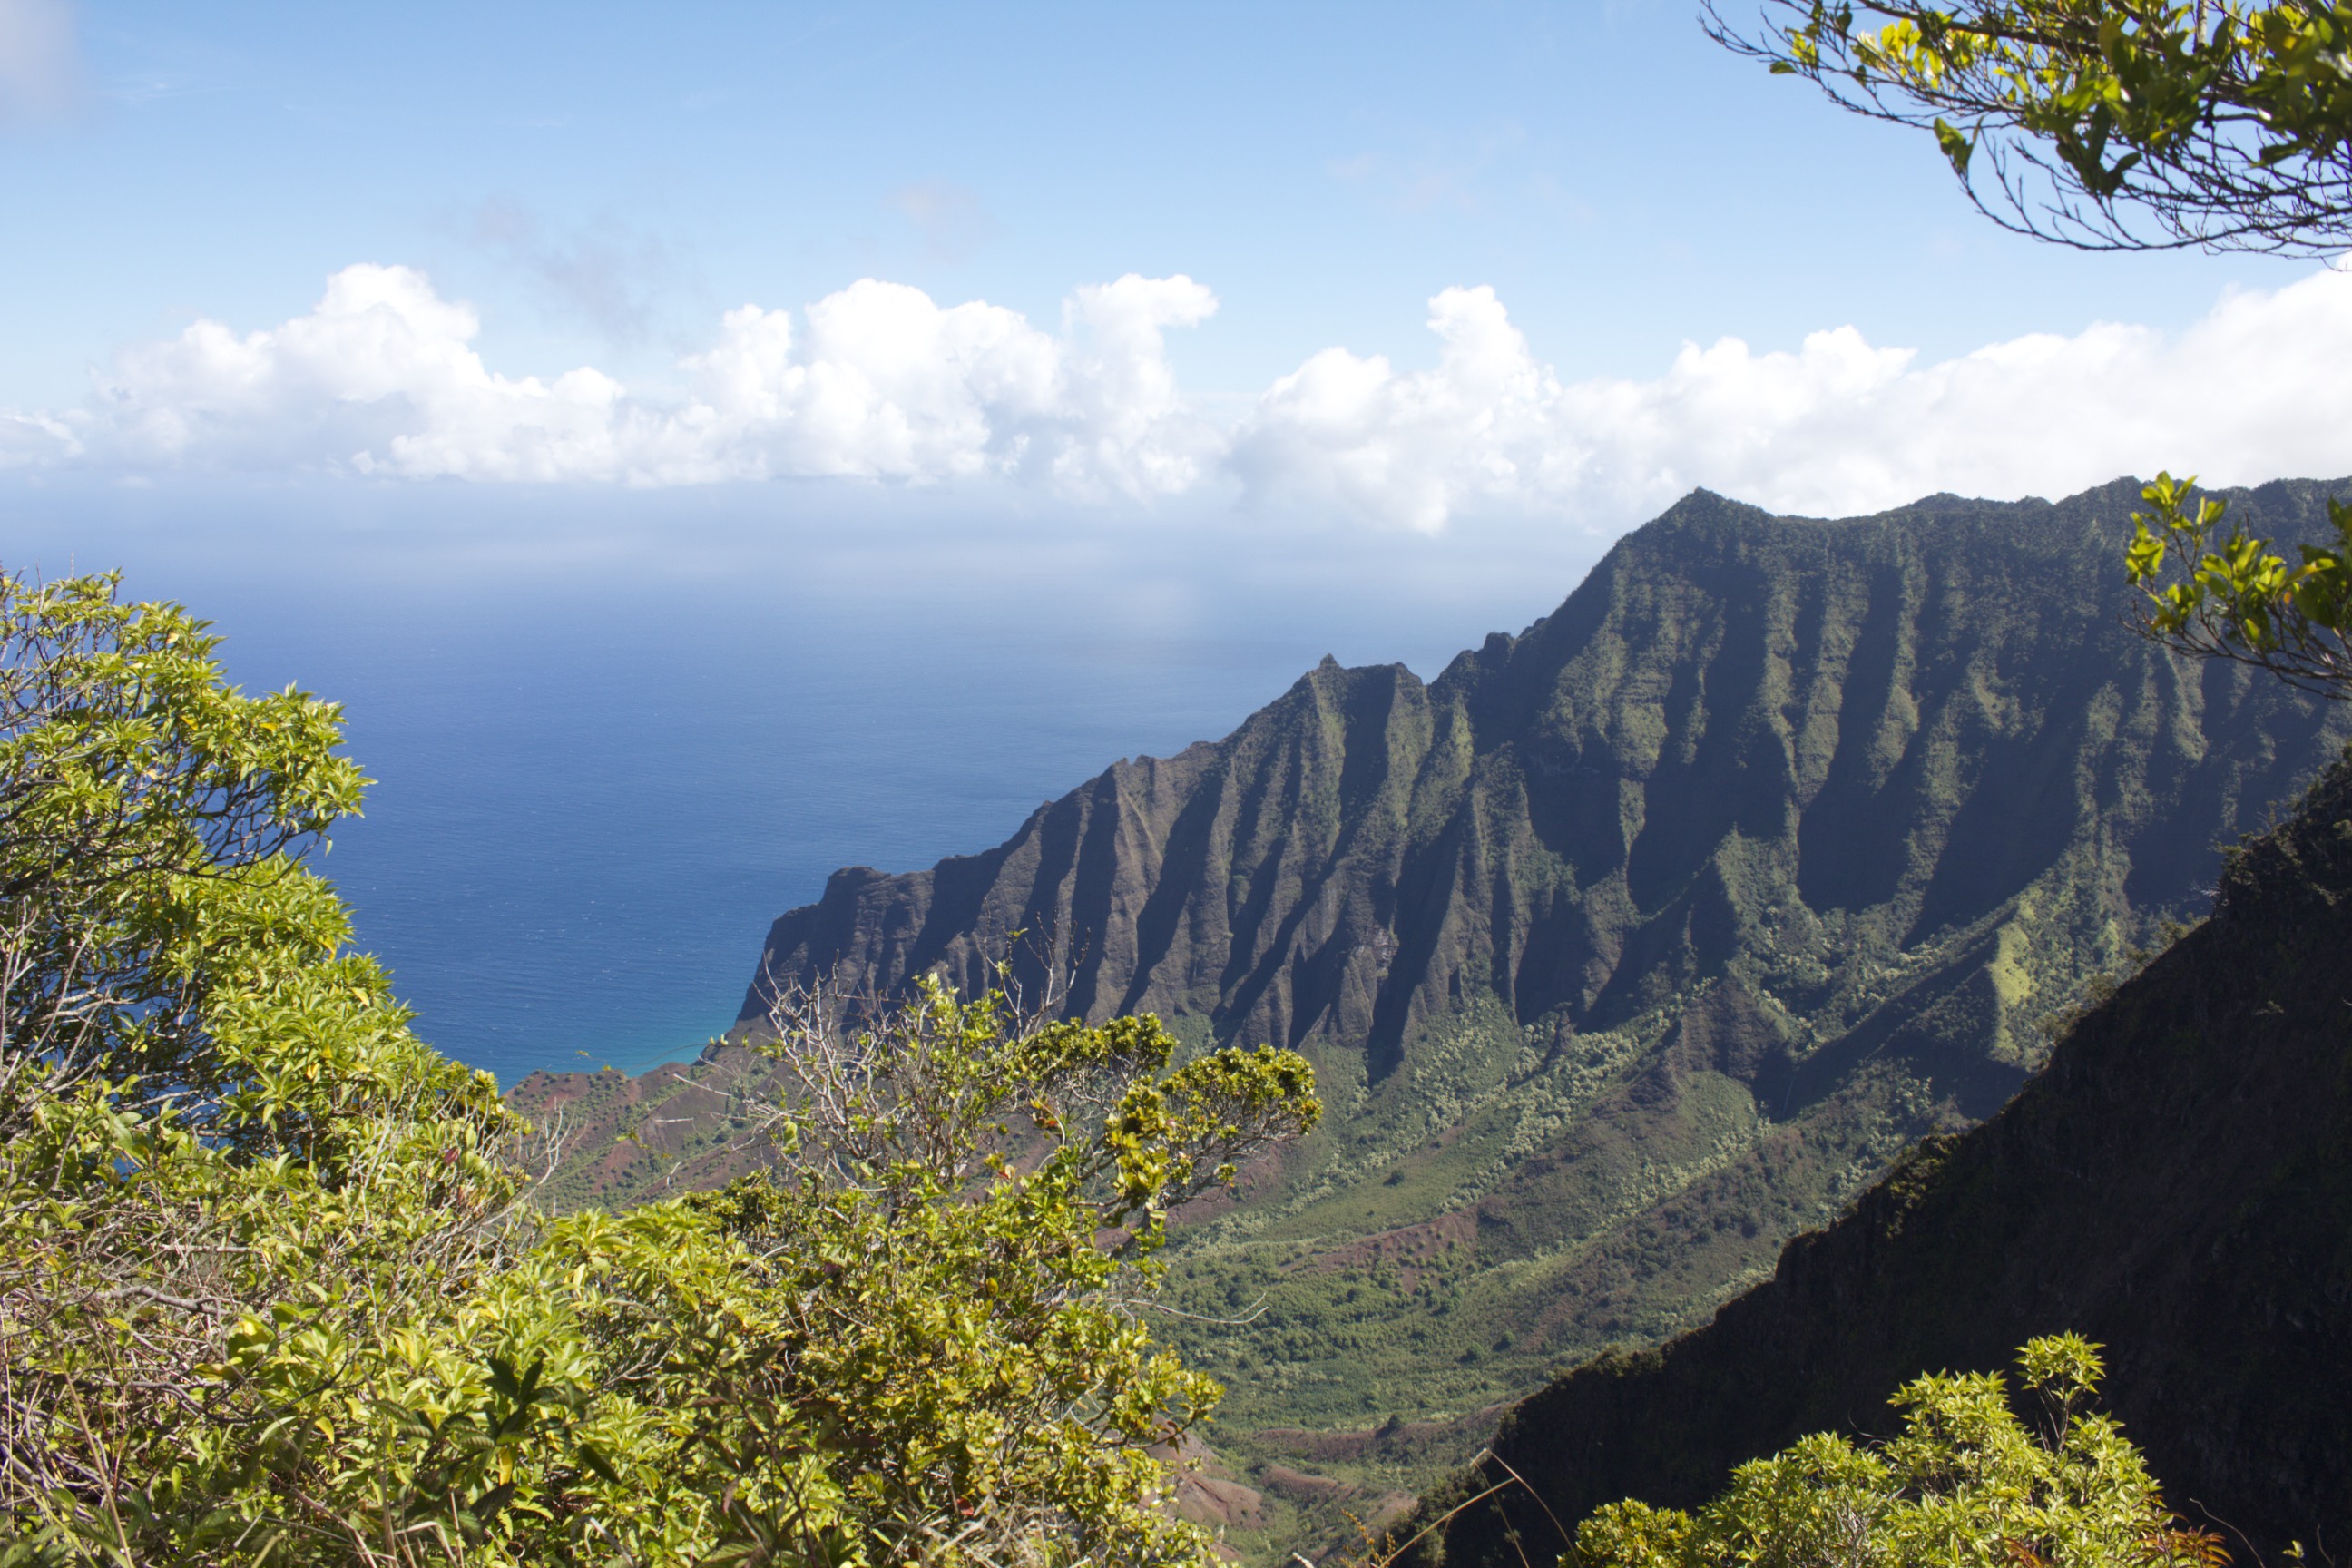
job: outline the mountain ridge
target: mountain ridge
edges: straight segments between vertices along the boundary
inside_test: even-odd
[[[1328,659],[1223,742],[1118,763],[1031,816],[1003,846],[918,872],[837,871],[818,900],[775,922],[738,1021],[763,1017],[769,980],[830,976],[885,989],[941,963],[969,984],[986,974],[985,949],[1015,930],[1051,929],[1078,957],[1070,1001],[1079,1010],[1205,1014],[1216,1035],[1300,1045],[1318,1036],[1363,1041],[1379,1075],[1393,1066],[1403,1037],[1474,983],[1488,984],[1525,1023],[1563,1004],[1584,1027],[1638,1009],[1645,970],[1621,965],[1622,947],[1686,896],[1702,951],[1726,917],[1704,853],[1733,832],[1753,840],[1779,834],[1781,797],[1802,795],[1797,877],[1808,906],[1841,911],[1887,903],[1903,871],[1905,812],[1867,809],[1891,788],[1911,793],[1936,759],[1906,746],[1920,725],[1899,685],[1949,614],[1897,518],[1978,527],[2063,508],[1937,498],[1897,514],[1833,522],[1781,519],[1699,490],[1614,548],[1561,608],[1515,637],[1496,632],[1424,684],[1401,664],[1346,669]],[[2017,877],[2003,863],[2053,858],[2053,846],[2019,837],[2012,800],[1996,792],[1950,815],[1899,946],[1982,913]],[[1780,695],[1808,712],[1773,748],[1707,728],[1706,710],[1748,707],[1779,665],[1813,667],[1815,685],[1857,657],[1867,667],[1858,697],[1875,731],[1863,746],[1839,731],[1844,701],[1819,715],[1797,690]],[[1517,850],[1531,907],[1496,913],[1496,942],[1459,928],[1478,910],[1457,907],[1415,921],[1467,851]],[[1814,552],[1820,600],[1869,599],[1861,616],[1834,616],[1832,605],[1756,603],[1739,556],[1769,530]],[[1718,648],[1651,645],[1642,668],[1576,659],[1612,610],[1667,633],[1692,609],[1719,609]],[[1628,555],[1683,552],[1697,605],[1626,603],[1658,584],[1625,582]],[[1629,698],[1663,732],[1610,734],[1606,701],[1665,676],[1684,651],[1710,658],[1704,679]],[[1444,812],[1474,783],[1519,801],[1518,844],[1489,846],[1482,820]],[[2124,607],[2107,550],[2062,563],[2112,615]],[[1843,581],[1829,581],[1832,535],[1849,544],[1869,532],[1882,548]],[[1230,803],[1202,795],[1203,784],[1255,767],[1255,792]],[[1311,721],[1329,744],[1279,747],[1265,731]],[[2122,482],[2093,493],[2114,526],[2136,490]],[[1233,889],[1203,885],[1214,861],[1242,869]],[[1677,757],[1665,747],[1677,717],[1698,742]],[[2016,589],[1990,558],[1981,595]],[[1592,700],[1557,711],[1568,676]],[[1582,897],[1621,868],[1624,886]],[[1286,879],[1300,896],[1272,897]]]
[[[1931,500],[1867,519],[1784,520],[1702,492],[1621,542],[1552,615],[1460,654],[1427,683],[1401,666],[1317,667],[1221,741],[1118,763],[1030,815],[1003,845],[909,874],[848,868],[770,930],[738,1030],[757,1028],[772,987],[819,981],[887,994],[923,972],[981,985],[1016,930],[1015,973],[1042,981],[1046,943],[1070,963],[1072,1012],[1157,1011],[1188,1046],[1292,1044],[1316,1059],[1330,1116],[1311,1139],[1248,1175],[1241,1200],[1193,1212],[1172,1255],[1171,1303],[1201,1319],[1257,1315],[1244,1329],[1173,1319],[1170,1333],[1231,1389],[1213,1440],[1253,1476],[1312,1464],[1377,1496],[1444,1471],[1434,1432],[1475,1445],[1475,1418],[1606,1345],[1657,1342],[1769,1271],[1783,1241],[1829,1220],[1921,1136],[1971,1126],[2009,1100],[2047,1049],[2041,1023],[2170,919],[2200,912],[2227,839],[2309,778],[2342,742],[2347,723],[2235,668],[2177,663],[2122,625],[2135,600],[2117,566],[2138,487],[2126,480],[2053,503]],[[566,1110],[583,1137],[557,1190],[593,1203],[719,1179],[744,1167],[727,1097],[757,1088],[757,1055],[724,1046],[654,1079],[552,1075],[517,1086],[522,1103]],[[2294,481],[2231,495],[2254,527],[2292,538],[2319,519],[2324,487]]]

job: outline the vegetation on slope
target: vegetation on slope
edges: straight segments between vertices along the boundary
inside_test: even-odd
[[[832,1009],[780,1018],[765,1045],[772,1096],[747,1108],[768,1148],[761,1173],[716,1192],[553,1221],[529,1201],[529,1134],[491,1082],[418,1042],[373,962],[348,952],[345,910],[299,852],[359,799],[333,707],[295,691],[249,698],[223,684],[205,627],[172,605],[118,604],[107,578],[37,585],[0,580],[0,1563],[327,1564],[1210,1563],[1209,1537],[1169,1512],[1171,1477],[1152,1449],[1182,1438],[1213,1405],[1218,1387],[1153,1340],[1137,1310],[1156,1279],[1167,1211],[1231,1176],[1231,1163],[1315,1122],[1309,1067],[1293,1052],[1223,1050],[1168,1071],[1176,1042],[1150,1021],[1053,1022],[930,988],[845,1036]]]
[[[2117,571],[2138,494],[2123,483],[2054,505],[1934,499],[1882,517],[1832,522],[1776,518],[1700,493],[1623,542],[1558,612],[1517,638],[1497,636],[1425,685],[1400,668],[1317,670],[1222,742],[1119,765],[1036,815],[1003,847],[906,877],[849,869],[771,933],[762,974],[788,985],[826,975],[886,993],[922,972],[979,981],[1006,931],[1052,932],[1077,963],[1071,1003],[1094,1017],[1148,1008],[1192,1048],[1272,1040],[1314,1058],[1333,1114],[1309,1141],[1246,1176],[1238,1204],[1195,1210],[1173,1256],[1174,1300],[1202,1318],[1171,1331],[1232,1384],[1213,1440],[1270,1490],[1273,1513],[1348,1482],[1360,1509],[1468,1454],[1501,1404],[1601,1347],[1664,1340],[1769,1269],[1782,1241],[1832,1216],[1917,1138],[1990,1115],[2043,1058],[2046,1018],[2206,898],[2224,841],[2320,768],[2347,721],[2240,669],[2177,661],[2128,632],[2138,597]],[[724,1048],[649,1080],[564,1074],[520,1086],[525,1104],[567,1102],[583,1133],[568,1191],[596,1202],[725,1177],[741,1147],[698,1089],[755,1079],[757,1058]],[[2316,489],[2282,484],[2236,497],[2237,514],[2290,538],[2326,527]]]
[[[1467,1496],[1512,1471],[1528,1479],[1544,1506],[1509,1488],[1457,1518],[1423,1557],[1455,1564],[1517,1563],[1507,1530],[1532,1538],[1621,1498],[1693,1508],[1737,1466],[1813,1431],[1868,1423],[1891,1392],[1924,1367],[1990,1368],[2026,1336],[2074,1329],[2111,1346],[2110,1397],[2182,1509],[2271,1554],[2294,1540],[2323,1543],[2352,1534],[2352,763],[2323,779],[2294,817],[2231,857],[2213,915],[2081,1018],[2028,1088],[1991,1122],[1965,1135],[1930,1140],[1829,1230],[1793,1241],[1769,1280],[1726,1305],[1708,1325],[1656,1351],[1598,1358],[1515,1407],[1495,1441],[1499,1466],[1443,1496]]]
[[[1604,1507],[1580,1527],[1567,1561],[1584,1568],[1716,1568],[1733,1563],[1843,1563],[1857,1568],[2000,1568],[2053,1563],[2074,1568],[2215,1568],[2228,1560],[2226,1545],[2215,1531],[2183,1526],[2166,1506],[2141,1457],[2115,1420],[2091,1407],[2103,1369],[2097,1348],[2075,1335],[2032,1340],[2018,1358],[2025,1386],[2040,1407],[2031,1426],[2016,1415],[2005,1380],[1994,1373],[1923,1375],[1893,1395],[1904,1429],[1884,1443],[1860,1447],[1835,1432],[1811,1435],[1780,1454],[1738,1467],[1725,1491],[1694,1515],[1631,1500]]]
[[[1983,1335],[2105,1316],[2126,1360],[2122,1395],[2149,1412],[2161,1469],[2259,1545],[2347,1523],[2342,1303],[2352,1295],[2346,1194],[2345,952],[2352,785],[2340,766],[2288,826],[2265,837],[2231,869],[2219,915],[2073,1031],[2050,1071],[1990,1128],[1953,1147],[1934,1142],[1829,1235],[1790,1247],[1774,1279],[1655,1359],[1594,1362],[1514,1412],[1505,1443],[1537,1470],[1546,1519],[1602,1504],[1618,1489],[1688,1497],[1730,1462],[1785,1438],[1801,1405],[1833,1421],[1909,1369],[1984,1355]],[[1972,201],[2009,228],[2086,248],[2223,247],[2332,257],[2352,231],[2352,103],[2343,66],[2352,12],[2339,0],[1760,0],[1760,26],[1746,31],[1706,0],[1709,31],[1723,44],[1821,88],[1843,108],[1931,132]],[[2339,700],[2352,694],[2352,508],[2334,498],[2298,528],[2162,474],[2144,490],[2124,564],[2144,596],[2128,618],[2151,643]],[[1495,1563],[1516,1540],[1502,1503],[1469,1510],[1444,1541]]]

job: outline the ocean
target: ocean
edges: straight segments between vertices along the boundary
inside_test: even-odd
[[[1034,807],[1122,759],[1223,736],[1328,652],[1347,663],[1404,662],[1426,678],[1491,629],[1517,630],[1563,598],[1607,542],[1568,523],[1420,535],[1364,535],[1201,512],[1173,515],[822,486],[614,493],[319,482],[299,486],[19,487],[0,493],[0,564],[10,570],[123,569],[131,595],[175,598],[216,622],[230,677],[250,689],[295,683],[345,705],[349,752],[377,782],[316,864],[352,905],[356,943],[384,961],[425,1038],[509,1084],[534,1068],[645,1068],[689,1056],[734,1020],[771,920],[815,898],[839,866],[909,869],[1002,842]]]

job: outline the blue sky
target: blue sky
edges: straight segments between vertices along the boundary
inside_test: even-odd
[[[1420,668],[1553,608],[1612,539],[1699,484],[1780,510],[1847,514],[1936,491],[2053,495],[2165,464],[2229,483],[2352,471],[2352,275],[2242,258],[2081,256],[2003,236],[1969,210],[1929,145],[1849,117],[1708,44],[1689,0],[1547,5],[212,5],[0,0],[0,561],[12,570],[125,565],[131,593],[178,597],[222,623],[236,679],[311,685],[350,703],[352,750],[383,782],[329,864],[434,1038],[503,1072],[595,1049],[646,1061],[726,1023],[766,921],[848,860],[905,868],[984,845],[1113,757],[1218,734],[1322,655]]]
[[[1882,505],[1935,487],[2025,494],[2174,462],[2240,479],[2352,468],[2335,365],[2352,339],[2352,302],[2319,268],[2246,258],[2084,256],[2001,235],[1968,209],[1924,140],[1852,119],[1708,43],[1687,0],[1435,5],[215,5],[0,0],[0,464],[162,478],[194,470],[662,485],[792,479],[990,486],[1116,510],[1141,500],[1436,531],[1478,511],[1535,516],[1578,506],[1620,528],[1696,482],[1816,511]],[[962,334],[908,316],[906,290],[994,312]],[[344,273],[335,342],[286,344]],[[899,289],[851,300],[827,339],[807,309],[866,280]],[[1073,292],[1129,278],[1192,288],[1087,304]],[[531,391],[581,366],[555,435]],[[404,335],[397,364],[355,358],[386,319]],[[877,372],[913,331],[938,362]],[[853,411],[780,377],[861,386]],[[746,304],[771,315],[760,334],[725,322]],[[261,331],[281,335],[230,364],[221,353]],[[1430,322],[1453,321],[1454,368]],[[718,391],[720,350],[742,362]],[[180,335],[215,322],[203,353]]]

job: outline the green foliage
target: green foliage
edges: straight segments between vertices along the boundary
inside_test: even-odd
[[[310,956],[334,949],[346,935],[341,910],[320,885],[301,876],[286,852],[357,806],[362,780],[351,762],[332,755],[340,711],[294,689],[251,699],[221,686],[206,625],[172,605],[117,604],[113,578],[79,578],[40,586],[0,576],[0,972],[11,1060],[23,1063],[0,1084],[0,1138],[16,1134],[35,1105],[83,1082],[137,1083],[145,1107],[173,1101],[182,1122],[263,1148],[293,1134],[293,1101],[285,1087],[257,1081],[260,1066],[234,1039],[239,996],[295,982]],[[356,970],[334,977],[341,989],[364,989],[373,976]]]
[[[1765,26],[1755,37],[1737,31],[1709,5],[1710,32],[1733,48],[1817,83],[1844,108],[1931,132],[1973,202],[2010,229],[2095,249],[2202,246],[2332,255],[2352,233],[2352,5],[2337,0],[1764,0]]]
[[[2150,607],[2138,624],[2144,634],[2183,652],[2249,662],[2303,689],[2336,699],[2352,698],[2352,506],[2330,498],[2327,514],[2336,538],[2331,544],[2304,543],[2292,564],[2267,539],[2251,535],[2235,523],[2217,537],[2228,508],[2224,500],[2193,496],[2195,481],[2162,474],[2142,492],[2152,510],[2133,513],[2136,531],[2126,559],[2131,581],[2147,594]]]
[[[1142,1318],[1169,1211],[1318,1115],[1306,1063],[1287,1052],[1226,1050],[1169,1072],[1172,1040],[1149,1018],[1092,1027],[1024,1016],[999,994],[962,1002],[936,985],[847,1029],[838,1009],[788,1018],[771,1042],[780,1095],[756,1110],[773,1168],[717,1193],[550,1221],[535,1209],[522,1158],[548,1154],[494,1088],[418,1042],[373,962],[347,952],[343,908],[297,852],[359,797],[332,708],[294,692],[248,699],[222,683],[204,626],[171,606],[117,605],[110,579],[6,585],[0,820],[8,1009],[0,1043],[0,1562],[295,1563],[1204,1563],[1209,1542],[1167,1511],[1168,1470],[1147,1448],[1182,1436],[1213,1406],[1219,1389],[1155,1342]]]
[[[2024,1384],[2040,1397],[2042,1423],[2031,1428],[2011,1407],[2007,1384],[1998,1374],[1923,1375],[1896,1393],[1905,1430],[1885,1444],[1864,1447],[1832,1433],[1806,1436],[1779,1454],[1738,1467],[1727,1490],[1694,1515],[1630,1500],[1603,1507],[1578,1528],[1574,1548],[1561,1562],[1582,1568],[1721,1568],[1733,1563],[1775,1568],[1838,1563],[1871,1568],[1982,1565],[1986,1568],[2214,1568],[2228,1559],[2218,1536],[2181,1527],[2164,1505],[2139,1454],[2113,1418],[2087,1408],[2103,1370],[2096,1346],[2072,1334],[2033,1339],[2019,1358]]]

